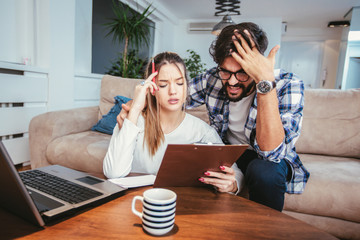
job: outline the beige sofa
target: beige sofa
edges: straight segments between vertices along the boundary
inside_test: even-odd
[[[286,195],[284,212],[341,238],[350,239],[360,239],[360,89],[344,91],[336,90],[305,90],[305,104],[302,134],[296,146],[302,161],[311,174],[309,181],[303,194],[299,195]],[[32,119],[29,129],[31,160],[32,169],[51,164],[58,164],[90,173],[102,173],[102,163],[111,136],[89,130],[114,105],[114,96],[120,95],[132,98],[133,88],[142,80],[127,79],[109,76],[104,76],[101,86],[100,106],[45,113]],[[189,112],[209,122],[206,109],[202,107]]]

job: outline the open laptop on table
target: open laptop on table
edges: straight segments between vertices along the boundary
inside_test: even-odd
[[[84,173],[57,165],[48,166],[18,173],[14,166],[8,153],[1,140],[0,142],[0,206],[37,225],[43,226],[50,221],[76,212],[87,207],[94,206],[115,198],[121,195],[125,189],[108,181],[94,177]]]

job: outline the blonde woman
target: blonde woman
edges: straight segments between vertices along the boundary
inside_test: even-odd
[[[211,143],[222,143],[221,139],[214,128],[213,128],[198,118],[184,112],[184,106],[187,96],[187,77],[185,65],[183,61],[176,53],[164,52],[154,57],[154,60],[156,72],[152,73],[152,64],[148,65],[146,73],[147,79],[135,88],[134,97],[128,114],[124,121],[120,130],[118,124],[115,126],[108,150],[103,163],[103,170],[106,177],[111,178],[125,177],[131,172],[152,174],[156,175],[158,171],[166,149],[167,144],[188,144],[196,142]],[[204,176],[198,179],[204,183],[214,185],[219,191],[237,193],[240,189],[242,178],[242,174],[235,164],[230,168],[222,166],[218,166],[222,172],[217,172],[207,171]],[[151,81],[154,77],[155,81]]]

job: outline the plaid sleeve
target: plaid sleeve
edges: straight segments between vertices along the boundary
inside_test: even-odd
[[[199,106],[205,104],[206,92],[207,79],[208,79],[211,69],[197,76],[189,81],[189,87],[188,85],[189,91],[187,107],[185,108],[191,109]]]
[[[278,147],[271,151],[261,151],[255,139],[255,148],[262,157],[269,160],[269,161],[280,162],[280,159],[283,159],[290,155],[293,150],[294,152],[295,144],[300,135],[301,126],[302,122],[304,101],[304,86],[302,81],[297,77],[291,73],[288,73],[283,75],[281,80],[278,81],[280,88],[278,91],[279,107],[280,115],[285,132],[285,136],[284,140]],[[288,159],[291,161],[292,159]]]

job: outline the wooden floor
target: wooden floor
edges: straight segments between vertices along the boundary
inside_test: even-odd
[[[22,166],[24,165],[20,164],[17,164],[19,165],[15,165],[15,166],[18,172],[19,171],[20,172],[21,171],[30,170],[31,169],[31,165]]]

